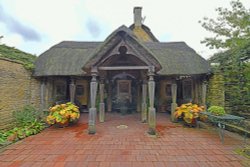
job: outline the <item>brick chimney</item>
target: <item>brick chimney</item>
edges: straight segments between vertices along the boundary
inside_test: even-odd
[[[134,7],[134,23],[135,27],[141,27],[142,23],[142,7]]]

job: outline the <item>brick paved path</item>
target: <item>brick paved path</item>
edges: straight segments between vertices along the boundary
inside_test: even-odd
[[[237,167],[250,165],[249,160],[233,152],[234,149],[242,145],[242,141],[226,135],[224,146],[220,142],[219,137],[216,132],[203,129],[185,128],[179,124],[174,124],[169,121],[169,117],[163,113],[158,113],[157,118],[157,128],[159,133],[157,137],[152,137],[146,134],[148,125],[140,123],[140,118],[138,114],[122,116],[118,114],[108,114],[107,119],[105,123],[97,123],[97,135],[87,135],[87,114],[85,113],[78,124],[74,126],[63,128],[58,128],[52,127],[45,130],[40,134],[27,138],[8,147],[0,153],[0,166],[34,166],[57,167],[64,166],[75,167],[79,166],[98,167],[152,167],[175,166],[188,166],[192,167],[199,166],[218,166],[222,167],[233,166]],[[118,125],[126,125],[129,127],[123,126]]]

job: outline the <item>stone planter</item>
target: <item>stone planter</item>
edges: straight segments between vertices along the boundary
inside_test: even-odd
[[[191,122],[192,123],[188,123],[184,121],[183,121],[185,126],[192,127],[196,127],[197,125],[197,120],[198,122],[197,118],[193,118]]]
[[[64,123],[61,123],[59,122],[55,124],[55,127],[60,128],[64,128],[68,126],[69,126],[69,122],[68,121]]]

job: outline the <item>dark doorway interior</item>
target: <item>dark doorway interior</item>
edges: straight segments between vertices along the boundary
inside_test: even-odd
[[[112,87],[112,111],[116,112],[120,112],[123,114],[127,114],[132,113],[136,111],[137,99],[137,87],[136,78],[132,75],[126,72],[122,72],[113,76],[111,81]]]

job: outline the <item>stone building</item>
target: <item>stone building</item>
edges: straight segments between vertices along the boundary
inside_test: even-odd
[[[141,122],[149,122],[149,133],[155,134],[155,120],[156,112],[174,111],[177,105],[186,102],[192,102],[205,105],[206,85],[207,76],[210,72],[210,68],[208,62],[199,55],[184,42],[159,42],[148,27],[142,23],[141,7],[134,7],[134,22],[130,27],[122,26],[117,29],[112,33],[102,42],[84,42],[64,41],[52,47],[39,56],[36,62],[36,68],[33,76],[41,81],[41,104],[44,109],[56,102],[69,101],[77,103],[89,110],[89,133],[96,133],[95,121],[97,110],[99,111],[99,122],[105,122],[105,112],[120,111],[125,107],[127,111],[136,111],[141,113]]]

